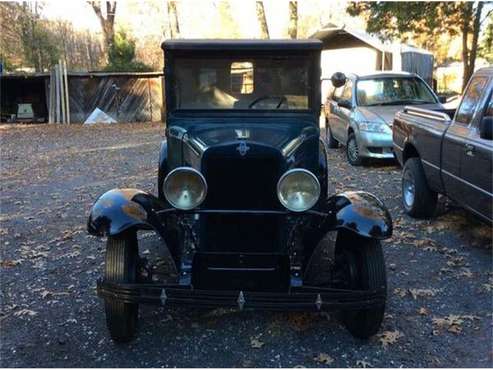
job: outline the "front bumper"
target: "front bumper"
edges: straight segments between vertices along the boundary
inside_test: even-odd
[[[357,139],[359,148],[360,155],[363,157],[376,158],[386,159],[390,159],[394,158],[393,147],[392,133],[380,133],[374,132],[360,131]]]
[[[292,288],[287,292],[262,292],[240,291],[198,290],[190,286],[149,283],[128,284],[118,283],[111,283],[99,280],[97,284],[98,295],[102,298],[116,299],[128,303],[140,303],[167,306],[218,307],[226,307],[244,309],[311,311],[332,311],[371,308],[383,306],[385,302],[386,293],[384,289],[371,291],[347,290],[304,286]]]

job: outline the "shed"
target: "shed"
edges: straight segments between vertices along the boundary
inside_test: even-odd
[[[95,108],[99,108],[119,122],[129,122],[162,121],[162,72],[121,72],[117,73],[97,72],[67,72],[70,115],[70,123],[83,123]],[[56,84],[52,73],[8,73],[0,76],[0,90],[1,118],[2,122],[10,121],[16,115],[18,104],[31,104],[33,109],[35,122],[48,122],[52,114],[50,114],[56,96],[52,90]]]
[[[416,73],[431,84],[433,71],[433,55],[425,50],[404,44],[383,42],[379,39],[365,32],[351,29],[345,26],[340,27],[330,22],[309,37],[320,39],[323,43],[323,47],[321,65],[323,78],[329,78],[335,71],[349,72],[363,74],[386,70]]]

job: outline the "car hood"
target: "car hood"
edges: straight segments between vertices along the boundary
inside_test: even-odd
[[[192,126],[187,129],[186,140],[195,144],[203,150],[212,147],[220,145],[226,145],[243,141],[262,145],[274,148],[284,152],[293,146],[297,146],[310,136],[318,136],[317,128],[312,125],[304,125],[288,123],[264,124],[255,123],[233,124],[226,125],[221,123],[215,124],[208,123],[205,127],[200,125]]]
[[[405,106],[411,106],[408,104],[403,105],[379,106],[375,106],[365,107],[361,106],[357,108],[362,119],[368,121],[373,121],[385,123],[391,126],[394,119],[396,113],[403,110]],[[440,104],[419,104],[421,105],[410,105],[416,107],[424,109],[444,109]]]

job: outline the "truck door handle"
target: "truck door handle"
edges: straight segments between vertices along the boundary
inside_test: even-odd
[[[474,156],[475,149],[474,145],[470,144],[465,144],[465,151],[466,155],[470,156]]]

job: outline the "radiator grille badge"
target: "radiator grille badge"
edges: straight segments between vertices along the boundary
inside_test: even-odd
[[[242,291],[240,291],[237,301],[238,305],[240,310],[243,310],[244,305],[246,301],[245,300],[244,295]]]
[[[161,302],[163,306],[166,304],[167,297],[166,292],[166,290],[164,289],[162,289],[162,292],[160,296]]]
[[[245,141],[240,141],[240,142],[237,148],[238,151],[241,156],[245,156],[250,148],[246,143]]]
[[[322,302],[323,304],[321,297],[320,293],[319,295],[318,293],[317,298],[315,303],[318,310],[320,310],[322,306]]]

